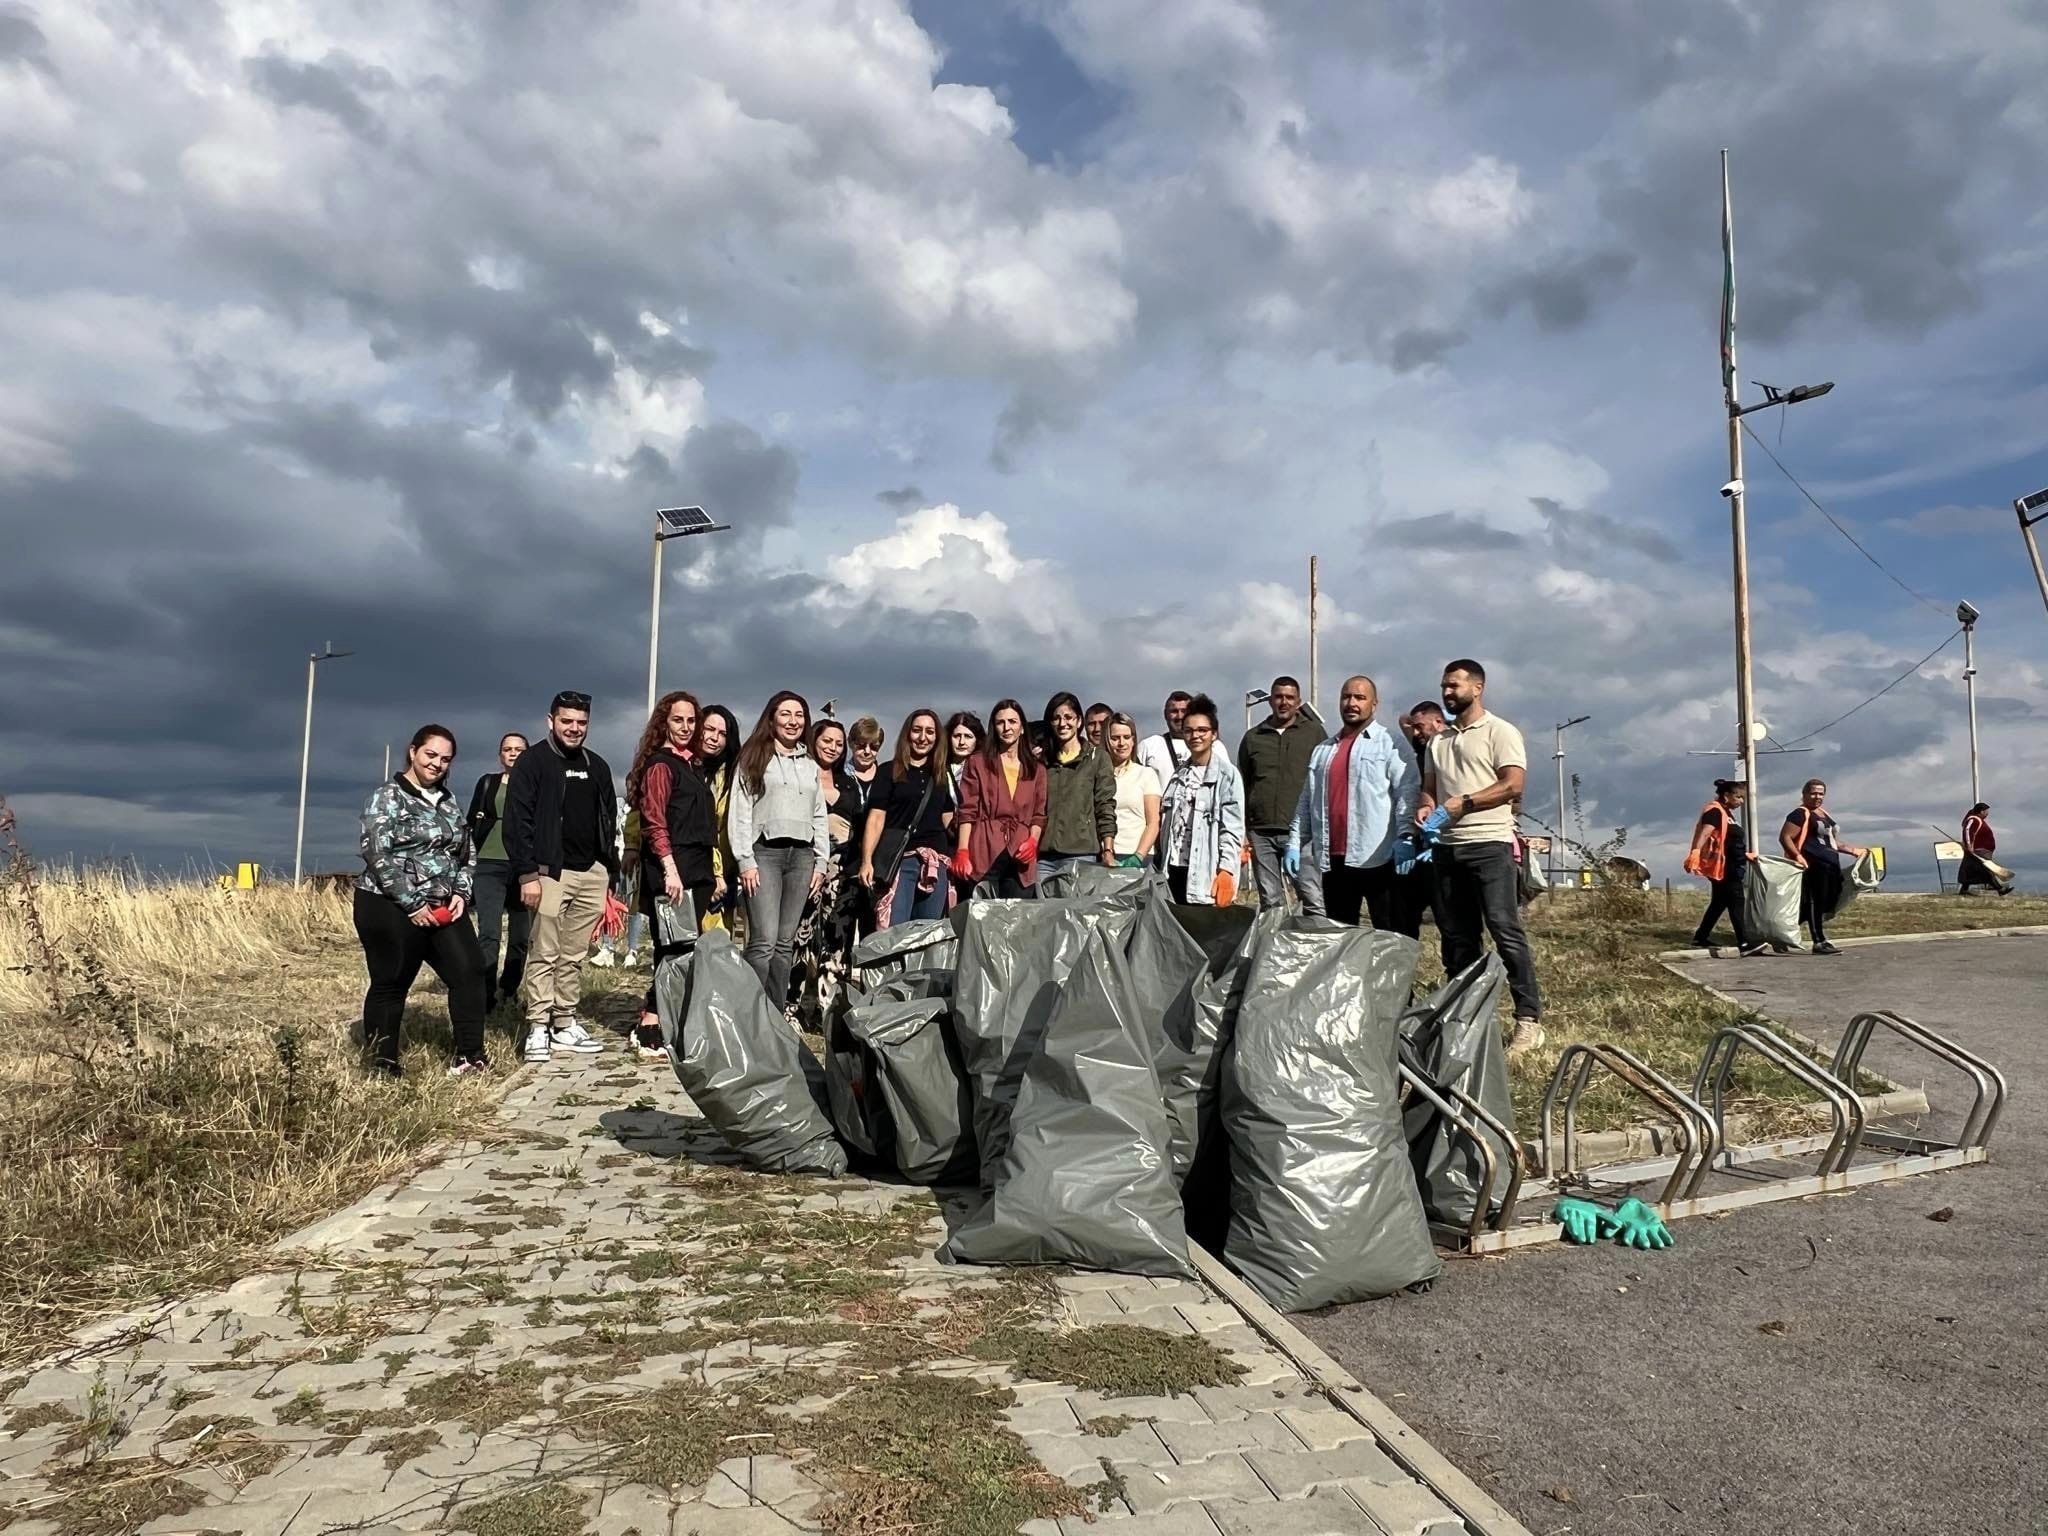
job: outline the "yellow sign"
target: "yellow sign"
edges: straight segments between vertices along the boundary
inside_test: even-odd
[[[216,877],[219,888],[226,890],[254,890],[260,881],[261,864],[250,862],[243,862],[238,864],[234,874],[222,873]]]

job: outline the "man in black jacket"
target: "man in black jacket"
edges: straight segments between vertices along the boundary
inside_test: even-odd
[[[500,998],[518,995],[529,946],[530,912],[517,900],[517,887],[505,848],[502,824],[510,772],[529,744],[524,735],[514,732],[502,736],[499,750],[501,771],[481,775],[474,788],[466,820],[477,852],[473,905],[482,957],[486,1014],[494,1010]],[[501,925],[506,933],[502,974],[498,962]]]
[[[1267,695],[1271,713],[1240,741],[1237,768],[1244,782],[1247,827],[1262,912],[1285,906],[1288,880],[1283,867],[1296,810],[1315,747],[1326,738],[1324,728],[1302,714],[1301,686],[1291,675],[1275,678]],[[1318,875],[1306,867],[1294,883],[1305,914],[1322,916],[1325,909]]]
[[[551,703],[548,736],[520,757],[509,775],[503,823],[504,844],[523,907],[532,914],[531,951],[526,978],[528,1032],[524,1055],[527,1061],[546,1061],[554,1049],[593,1054],[602,1048],[577,1020],[581,972],[616,864],[617,800],[611,770],[601,757],[586,747],[591,699],[586,693],[563,691]]]

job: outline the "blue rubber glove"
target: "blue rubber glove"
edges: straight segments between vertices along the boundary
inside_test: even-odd
[[[1653,1208],[1635,1197],[1622,1201],[1605,1220],[1604,1227],[1624,1245],[1640,1249],[1664,1249],[1673,1246],[1674,1240],[1668,1227]]]
[[[1447,807],[1438,805],[1420,825],[1419,835],[1426,844],[1434,845],[1443,829],[1449,825],[1452,819]]]
[[[1432,861],[1433,850],[1419,848],[1415,840],[1404,836],[1395,841],[1392,848],[1392,856],[1397,875],[1406,876],[1419,864]]]
[[[1294,879],[1299,876],[1301,865],[1301,853],[1299,847],[1289,846],[1283,856],[1283,868],[1287,876]]]
[[[1613,1219],[1613,1213],[1599,1203],[1576,1197],[1564,1197],[1557,1202],[1550,1217],[1562,1225],[1565,1239],[1574,1244],[1592,1244],[1600,1239],[1603,1227]]]

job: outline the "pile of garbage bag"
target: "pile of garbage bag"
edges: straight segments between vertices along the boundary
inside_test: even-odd
[[[1478,1197],[1476,1159],[1424,1105],[1401,1105],[1399,1065],[1466,1093],[1513,1125],[1496,1010],[1502,974],[1490,957],[1411,1007],[1417,945],[1403,936],[1241,908],[1175,905],[1154,873],[1079,865],[1034,901],[970,899],[946,918],[903,924],[867,937],[853,951],[851,984],[831,1009],[822,1064],[782,1019],[724,935],[714,932],[659,966],[655,986],[665,1035],[684,1089],[750,1168],[836,1174],[847,1167],[961,1191],[961,1210],[941,1255],[963,1263],[1057,1263],[1160,1276],[1191,1274],[1190,1238],[1219,1253],[1274,1305],[1291,1311],[1427,1286],[1440,1271],[1429,1223],[1468,1218]]]

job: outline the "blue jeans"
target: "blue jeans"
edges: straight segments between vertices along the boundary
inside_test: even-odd
[[[907,854],[898,870],[890,899],[891,926],[914,920],[944,917],[946,912],[947,878],[943,870],[930,893],[919,893],[917,886],[921,861]]]
[[[793,961],[793,942],[808,898],[816,857],[811,845],[776,846],[762,841],[752,849],[760,879],[756,891],[746,899],[748,926],[746,958],[761,980],[770,1001],[778,1013],[787,1005]]]

